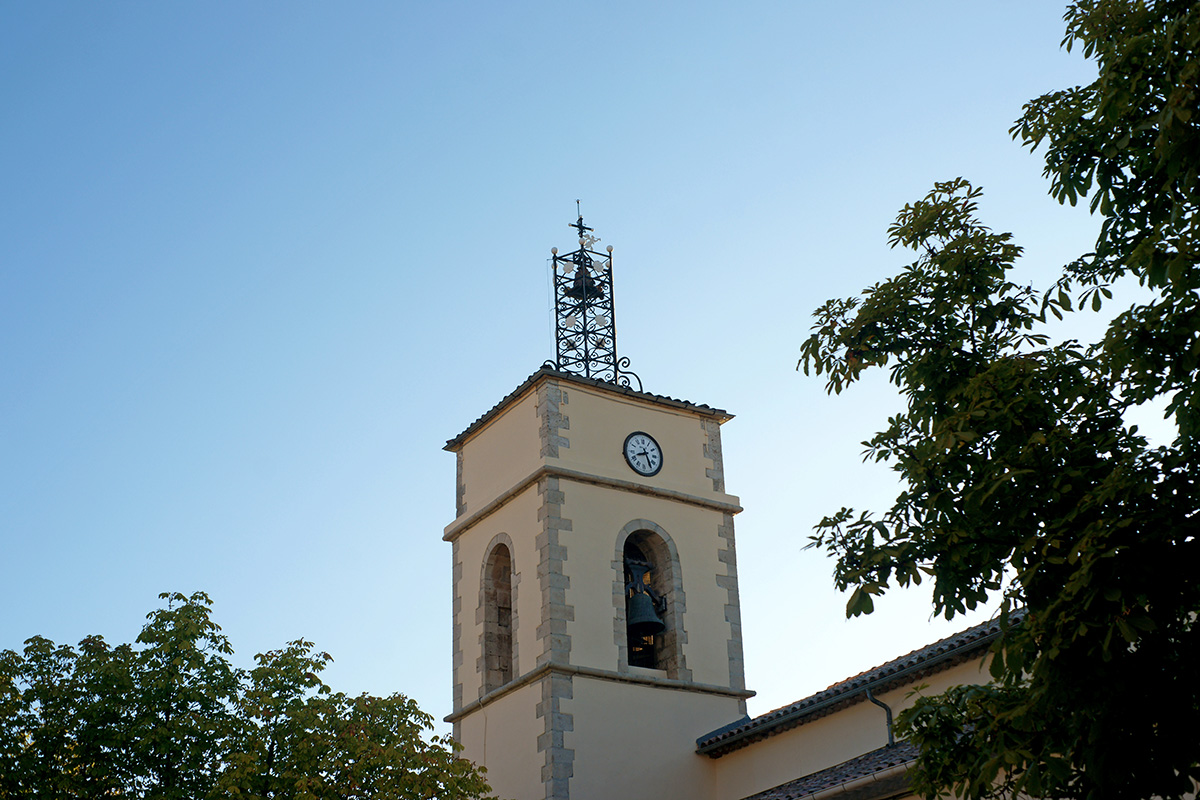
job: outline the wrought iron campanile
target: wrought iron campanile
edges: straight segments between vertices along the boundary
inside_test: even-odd
[[[580,212],[576,222],[569,225],[578,231],[579,249],[560,256],[557,248],[552,248],[555,297],[555,322],[556,362],[548,362],[558,370],[629,387],[634,380],[641,391],[641,379],[634,373],[627,370],[629,359],[617,356],[612,270],[612,245],[606,247],[604,254],[595,250],[599,238],[592,235],[593,228],[585,226]]]

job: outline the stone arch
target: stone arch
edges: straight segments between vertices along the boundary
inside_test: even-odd
[[[627,543],[633,543],[652,564],[651,587],[666,599],[666,609],[662,617],[667,629],[654,638],[655,668],[665,671],[668,678],[691,681],[691,671],[687,668],[682,646],[688,641],[685,626],[686,600],[678,551],[673,540],[667,531],[651,520],[635,519],[626,524],[617,535],[613,560],[614,641],[618,648],[618,671],[626,672],[630,671],[629,644],[626,615],[626,584],[624,556]]]
[[[517,588],[519,576],[515,569],[512,539],[505,533],[499,533],[488,543],[482,563],[476,622],[482,626],[480,637],[480,656],[477,663],[477,670],[481,676],[479,695],[482,696],[510,682],[517,674],[516,632],[518,627],[517,606]]]

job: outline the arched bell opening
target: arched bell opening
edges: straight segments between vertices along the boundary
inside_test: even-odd
[[[510,683],[513,677],[513,575],[511,551],[505,543],[497,543],[491,548],[483,570],[482,603],[484,629],[482,637],[483,651],[483,677],[482,694]]]
[[[648,556],[631,537],[624,545],[623,560],[625,583],[626,625],[629,666],[658,669],[658,647],[656,640],[667,628],[663,618],[666,610],[666,597],[660,590],[655,588],[657,570]]]
[[[683,626],[684,598],[679,562],[673,543],[662,528],[647,520],[637,520],[626,526],[618,540],[615,564],[620,579],[614,585],[614,599],[617,603],[617,628],[614,632],[619,649],[619,665],[621,669],[637,667],[661,670],[670,678],[690,679],[690,672],[685,666],[681,647],[687,638]]]

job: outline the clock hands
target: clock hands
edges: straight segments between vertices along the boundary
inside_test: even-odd
[[[662,466],[662,454],[658,444],[653,438],[642,432],[635,432],[626,438],[624,449],[625,458],[630,467],[639,473],[647,477],[656,474]]]

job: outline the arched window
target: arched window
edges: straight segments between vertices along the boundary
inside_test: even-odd
[[[483,693],[487,692],[509,683],[513,677],[513,603],[512,578],[513,574],[511,552],[505,543],[497,543],[491,550],[484,568],[482,592],[483,596],[484,629],[483,634]]]
[[[620,667],[639,667],[663,670],[669,678],[691,680],[691,672],[686,667],[682,649],[687,636],[683,626],[685,603],[679,560],[672,541],[663,529],[649,520],[636,520],[625,526],[618,538],[615,567],[620,580],[613,597],[618,600],[616,637],[620,652]]]

